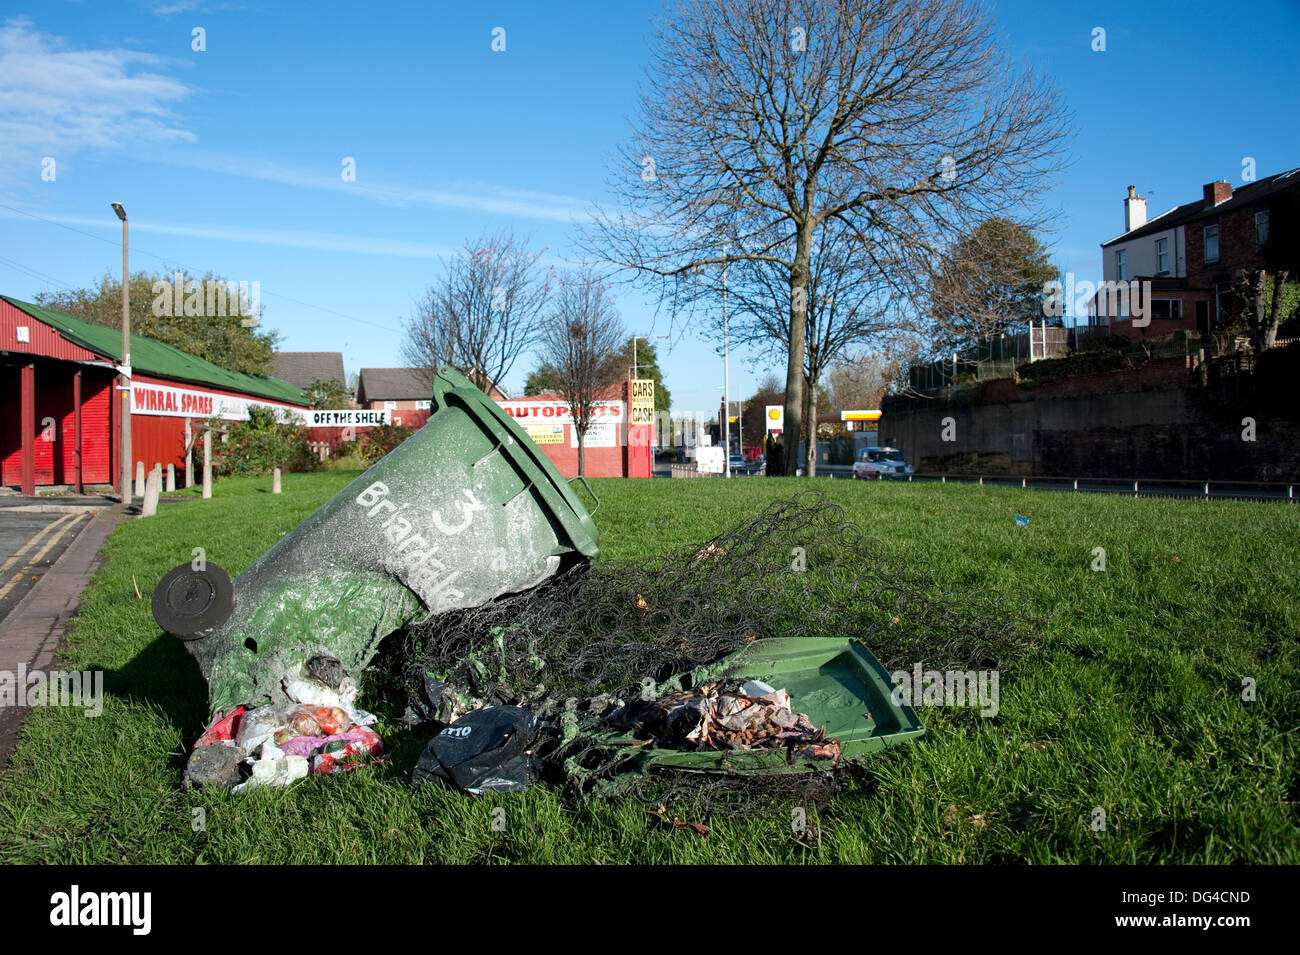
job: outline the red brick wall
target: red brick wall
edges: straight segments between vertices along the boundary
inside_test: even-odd
[[[1219,259],[1217,263],[1205,263],[1204,227],[1210,220],[1203,220],[1189,224],[1185,229],[1187,278],[1190,286],[1212,287],[1216,282],[1229,281],[1238,269],[1254,270],[1264,265],[1256,245],[1254,213],[1265,208],[1264,203],[1231,211],[1217,216],[1219,231]]]

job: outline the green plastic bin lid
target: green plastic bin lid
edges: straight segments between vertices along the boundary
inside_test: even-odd
[[[924,734],[924,728],[912,706],[895,699],[889,674],[863,643],[850,638],[788,637],[759,639],[718,662],[698,668],[690,673],[687,683],[692,687],[719,680],[761,680],[776,688],[789,690],[792,710],[806,714],[814,725],[824,727],[827,735],[841,742],[841,762],[853,762],[889,747],[908,742]],[[748,775],[771,775],[819,771],[830,766],[821,760],[789,760],[783,749],[719,750],[682,750],[646,746],[631,761],[642,769],[654,766],[684,771]],[[637,739],[629,732],[609,732],[596,736],[595,745],[626,747]]]

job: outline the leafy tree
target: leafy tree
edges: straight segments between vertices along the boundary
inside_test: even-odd
[[[1228,327],[1232,332],[1248,336],[1253,352],[1258,355],[1274,347],[1277,339],[1279,327],[1288,322],[1300,312],[1300,283],[1287,281],[1289,270],[1283,269],[1271,273],[1266,269],[1260,269],[1252,273],[1241,276],[1234,287],[1237,305],[1235,318],[1229,321]]]
[[[546,361],[542,361],[534,371],[530,372],[525,383],[524,396],[532,396],[557,392],[562,385],[558,371]]]
[[[671,407],[671,393],[664,385],[662,372],[658,364],[657,349],[652,341],[640,337],[635,344],[635,365],[637,377],[643,379],[653,379],[655,383],[655,411],[668,411]],[[632,338],[628,338],[616,353],[615,360],[619,365],[626,366],[624,377],[630,377],[633,369],[634,353]]]
[[[1279,327],[1295,314],[1297,306],[1295,282],[1288,282],[1289,276],[1300,275],[1300,191],[1292,191],[1275,199],[1269,211],[1269,236],[1260,251],[1263,262],[1261,267],[1242,279],[1239,296],[1242,300],[1239,315],[1249,335],[1253,351],[1257,355],[1274,347]]]
[[[346,409],[352,407],[352,398],[347,389],[342,383],[334,379],[313,381],[305,390],[308,396],[310,407],[317,410],[327,410]]]
[[[335,456],[340,458],[355,455],[363,461],[366,467],[371,466],[415,433],[416,429],[411,427],[392,425],[381,425],[361,430],[356,440],[342,444],[336,449]]]
[[[957,241],[929,273],[929,312],[934,324],[931,339],[937,353],[948,353],[1043,320],[1044,284],[1059,279],[1059,270],[1049,262],[1048,252],[1028,228],[1004,218],[991,218]]]
[[[198,278],[183,270],[166,274],[141,271],[131,275],[129,302],[132,333],[158,340],[226,369],[253,375],[272,374],[274,350],[280,336],[274,331],[260,331],[261,307],[251,294],[246,295],[236,286],[210,272]],[[35,299],[41,305],[112,328],[121,328],[121,281],[106,272],[97,287],[39,293]],[[175,295],[179,277],[180,296]]]

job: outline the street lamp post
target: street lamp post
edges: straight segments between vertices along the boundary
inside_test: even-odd
[[[731,478],[729,430],[729,364],[727,314],[727,256],[730,246],[723,246],[724,256],[722,276],[722,306],[724,349],[724,417],[724,446],[726,453],[726,467],[725,474],[726,478]]]
[[[119,373],[121,400],[121,447],[120,451],[121,465],[120,474],[122,503],[129,503],[131,499],[132,459],[130,379],[131,375],[129,299],[128,244],[128,224],[126,212],[120,202],[112,202],[112,208],[122,223],[122,357]]]
[[[737,423],[738,425],[738,453],[744,460],[743,439],[743,400],[739,400],[738,405]]]
[[[638,365],[637,340],[644,340],[648,341],[652,338],[663,339],[667,339],[669,335],[657,335],[653,336],[632,336],[634,350],[632,372],[631,377],[634,379],[638,377]]]

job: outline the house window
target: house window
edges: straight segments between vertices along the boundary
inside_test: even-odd
[[[431,400],[417,400],[415,403],[415,410],[431,410]]]
[[[1115,252],[1115,264],[1117,281],[1126,281],[1128,277],[1127,273],[1126,254],[1126,250],[1119,250]]]
[[[397,408],[397,402],[394,400],[386,400],[384,403],[385,410],[390,411],[395,411]]]
[[[1219,260],[1219,232],[1217,223],[1204,226],[1204,259],[1206,263],[1217,263]]]
[[[1168,242],[1168,238],[1161,238],[1156,240],[1155,245],[1157,265],[1157,274],[1167,274],[1169,270]]]
[[[1154,299],[1151,303],[1151,317],[1155,319],[1182,319],[1181,300]]]
[[[1254,217],[1257,242],[1257,246],[1262,246],[1267,243],[1269,232],[1269,212],[1266,210],[1255,213]]]

